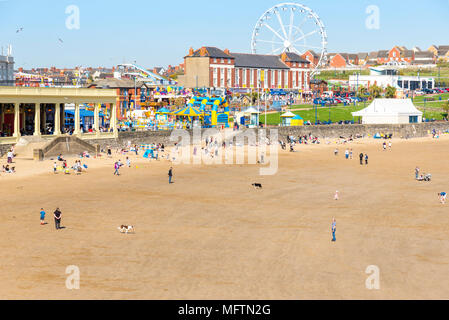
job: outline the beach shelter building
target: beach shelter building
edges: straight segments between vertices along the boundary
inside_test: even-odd
[[[302,117],[298,115],[297,115],[293,118],[292,118],[291,122],[291,126],[302,126],[304,125],[304,121]]]
[[[397,124],[418,123],[422,123],[423,113],[415,107],[411,99],[375,99],[368,107],[360,111],[351,113],[355,117],[362,117],[362,124]]]
[[[281,115],[281,125],[284,126],[291,126],[291,121],[296,115],[293,113],[289,111],[290,112],[285,113]]]
[[[257,128],[259,125],[259,118],[260,112],[256,109],[253,107],[249,107],[249,108],[241,112],[236,113],[235,118],[236,121],[241,125],[248,126],[248,128]]]

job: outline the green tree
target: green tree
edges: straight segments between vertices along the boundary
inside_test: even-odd
[[[385,95],[387,99],[388,98],[391,99],[396,97],[396,88],[392,87],[393,86],[388,86],[386,89]]]
[[[372,85],[369,90],[370,94],[373,99],[380,98],[382,93],[382,88],[376,85]]]
[[[358,88],[357,97],[365,97],[367,93],[367,89],[362,85]]]

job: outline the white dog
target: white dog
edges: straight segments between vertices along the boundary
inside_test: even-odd
[[[118,230],[122,233],[127,233],[125,234],[131,233],[129,232],[135,233],[135,231],[134,226],[127,226],[123,225],[120,227],[118,227]]]

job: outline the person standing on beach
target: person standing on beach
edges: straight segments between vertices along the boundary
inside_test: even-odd
[[[54,162],[53,170],[54,174],[57,174],[57,164],[58,163]]]
[[[360,153],[359,158],[360,156],[360,165],[363,165],[363,161],[364,155],[363,153]]]
[[[172,184],[173,170],[173,169],[171,166],[168,173],[169,180],[169,184]]]
[[[55,213],[54,211],[55,226],[56,230],[61,229],[60,223],[61,223],[62,214],[59,208],[56,208]]]
[[[350,152],[350,154],[349,155],[351,161],[353,158],[353,151],[351,147]]]
[[[392,143],[393,142],[389,141],[388,145],[390,152],[392,149]]]
[[[40,223],[41,225],[45,225],[45,216],[46,214],[43,208],[41,208],[40,215]]]
[[[368,156],[369,155],[365,154],[365,164],[368,165]]]
[[[336,220],[337,219],[333,218],[331,230],[332,230],[332,242],[336,242]]]
[[[383,151],[386,151],[387,147],[386,142],[384,142],[383,145]]]
[[[415,169],[415,179],[418,180],[420,171],[420,169],[421,168],[417,167]]]
[[[129,158],[130,157],[126,157],[126,162],[129,169],[131,166],[131,162]]]
[[[346,160],[349,160],[349,150],[347,149],[346,148],[345,155]]]
[[[107,150],[107,155],[108,157],[112,157],[112,151],[110,147],[108,145]]]
[[[337,147],[334,151],[334,155],[337,156],[338,156],[339,151]]]

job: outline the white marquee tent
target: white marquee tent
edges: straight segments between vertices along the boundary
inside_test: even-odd
[[[354,112],[351,114],[355,117],[362,117],[362,124],[397,124],[418,123],[422,122],[423,113],[416,108],[411,100],[412,99],[375,99],[368,107],[358,112]]]

